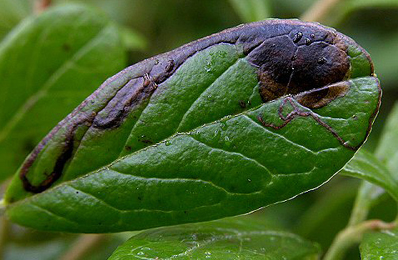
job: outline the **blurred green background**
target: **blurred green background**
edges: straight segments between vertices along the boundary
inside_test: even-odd
[[[128,50],[127,66],[146,58],[171,50],[181,45],[227,28],[236,26],[242,23],[271,18],[298,18],[314,4],[315,0],[155,0],[83,0],[79,1],[53,0],[53,5],[64,4],[68,2],[78,2],[93,6],[105,13],[118,24],[124,43]],[[374,61],[376,72],[381,81],[383,96],[381,111],[366,146],[368,150],[373,150],[376,145],[385,120],[398,95],[398,0],[342,0],[328,12],[321,22],[353,38],[369,52]],[[251,217],[266,219],[269,225],[291,230],[311,240],[319,242],[325,251],[338,231],[346,226],[360,181],[345,177],[338,176],[318,190],[300,196],[293,200],[255,212]],[[77,235],[54,234],[50,235],[11,225],[9,229],[10,239],[6,244],[5,259],[57,259],[66,252],[69,247],[78,241]],[[0,0],[0,39],[4,38],[21,20],[35,13],[37,2],[28,0]],[[106,259],[117,246],[129,237],[131,233],[110,235],[99,241],[94,248],[86,254],[85,259]],[[378,205],[371,211],[371,218],[380,218],[387,221],[394,219],[396,212],[396,204],[386,195],[380,199]],[[345,259],[359,259],[358,249],[354,247]]]

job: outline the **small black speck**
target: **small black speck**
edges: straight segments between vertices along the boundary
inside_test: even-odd
[[[297,32],[299,33],[296,33],[293,39],[294,44],[295,43],[299,42],[303,35],[302,32]]]
[[[311,34],[310,37],[313,39],[315,39],[315,34]]]
[[[311,44],[311,40],[307,38],[305,41],[305,43],[307,46]]]
[[[137,197],[139,198],[137,199],[141,201],[143,199],[141,197]]]
[[[187,214],[187,211],[184,211],[184,214]]]
[[[244,109],[245,107],[246,109],[246,102],[245,102],[242,100],[240,100],[239,103],[240,107]]]
[[[293,55],[291,59],[293,61],[295,61],[297,59],[297,55]]]
[[[132,150],[132,147],[130,146],[125,146],[125,150],[130,151]]]

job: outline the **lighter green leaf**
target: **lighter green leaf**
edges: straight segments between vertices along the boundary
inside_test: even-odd
[[[398,252],[398,229],[389,231],[387,230],[379,232],[374,232],[365,234],[364,238],[360,245],[361,259],[363,260],[396,259]]]
[[[119,30],[122,37],[123,42],[126,48],[130,50],[142,50],[146,48],[147,47],[147,43],[146,39],[142,35],[130,28],[125,26],[119,26]]]
[[[238,0],[229,0],[230,3],[243,22],[251,22],[263,20],[267,18],[271,17],[270,3],[269,0],[248,0],[244,1]]]
[[[346,2],[347,7],[346,8],[350,10],[350,11],[361,8],[398,8],[398,0],[376,0],[378,1],[370,0],[350,0]]]
[[[287,232],[267,229],[264,225],[254,222],[247,218],[245,219],[231,219],[206,223],[183,225],[177,227],[157,229],[141,233],[131,238],[117,249],[108,260],[146,259],[287,259],[317,259],[320,252],[319,246],[296,235]]]
[[[381,138],[377,147],[375,154],[387,167],[390,171],[394,179],[398,179],[398,146],[397,148],[398,140],[398,103],[396,103],[389,115],[382,133]]]
[[[372,154],[362,149],[355,156],[344,168],[340,173],[344,175],[360,178],[366,180],[382,187],[389,192],[394,199],[398,201],[398,181],[385,166],[382,162],[381,162]]]
[[[26,0],[0,0],[0,40],[20,22],[24,18],[28,16],[31,11],[31,5],[30,1]]]
[[[125,62],[125,54],[123,45],[116,27],[104,16],[83,6],[73,5],[65,5],[50,10],[37,17],[31,17],[21,23],[0,45],[0,181],[14,173],[24,158],[48,131],[88,95],[106,78],[122,68]]]

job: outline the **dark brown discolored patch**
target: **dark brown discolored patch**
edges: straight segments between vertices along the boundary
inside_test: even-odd
[[[311,109],[315,109],[320,108],[325,106],[334,100],[339,97],[343,97],[349,91],[350,85],[348,81],[339,82],[322,88],[312,90],[299,94],[294,97],[300,104]]]
[[[291,39],[286,35],[277,37],[267,40],[248,55],[248,60],[259,67],[258,74],[260,85],[259,91],[264,102],[272,100],[285,94],[288,92],[288,87],[290,76],[293,73],[291,64],[297,48]]]
[[[324,42],[317,42],[307,46],[300,46],[297,51],[297,58],[291,65],[294,70],[291,77],[291,81],[289,87],[289,94],[296,94],[305,91],[318,88],[337,82],[344,80],[349,70],[350,66],[348,56],[346,52],[334,46]]]
[[[248,56],[249,61],[258,67],[258,77],[260,84],[259,91],[263,101],[267,102],[288,94],[298,94],[313,89],[318,89],[330,84],[344,80],[348,73],[350,68],[349,58],[346,52],[346,46],[342,41],[339,34],[334,33],[330,30],[312,27],[301,27],[287,35],[284,35],[267,40],[253,50]],[[319,101],[322,95],[327,95],[328,91],[325,90],[317,92]],[[307,101],[307,105],[311,106]]]

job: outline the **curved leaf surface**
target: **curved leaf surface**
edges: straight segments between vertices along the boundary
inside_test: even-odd
[[[385,124],[379,143],[376,149],[375,154],[380,160],[383,164],[384,163],[391,173],[393,178],[398,179],[398,150],[395,144],[398,142],[398,134],[396,130],[398,126],[398,103],[396,103],[390,113]]]
[[[98,86],[102,81],[122,68],[125,63],[125,51],[119,34],[115,25],[102,15],[86,7],[78,5],[64,5],[47,11],[37,17],[29,17],[13,30],[0,45],[0,181],[14,174],[18,167],[33,148],[51,129],[58,122],[63,118]]]
[[[368,181],[380,186],[390,193],[393,198],[398,201],[398,179],[389,171],[385,165],[372,154],[363,149],[358,152],[352,160],[342,169],[341,174],[354,177],[360,178]]]
[[[374,232],[365,234],[364,238],[360,245],[361,259],[365,260],[382,259],[396,259],[398,252],[398,229],[393,230],[387,230],[379,232]]]
[[[318,259],[320,251],[319,246],[296,235],[284,231],[274,230],[266,230],[264,225],[248,220],[231,219],[227,220],[206,223],[185,225],[169,228],[162,228],[144,232],[134,236],[118,248],[108,260],[137,259],[241,259],[308,259]]]
[[[292,20],[267,20],[230,29],[129,67],[107,81],[49,133],[26,160],[15,177],[6,194],[7,214],[13,220],[21,224],[41,229],[81,232],[105,232],[141,229],[165,225],[208,220],[245,213],[276,202],[285,200],[321,185],[344,166],[366,139],[380,104],[380,89],[367,53],[348,37],[320,25]]]

